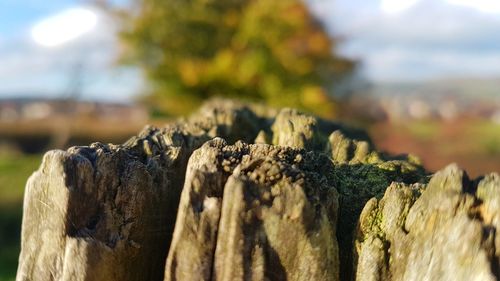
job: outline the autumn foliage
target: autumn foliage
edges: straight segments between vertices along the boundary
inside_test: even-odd
[[[334,55],[335,42],[311,13],[306,4],[299,0],[136,0],[134,8],[122,14],[122,36],[124,48],[123,61],[141,66],[150,83],[149,91],[143,99],[156,107],[158,111],[173,115],[186,113],[197,107],[202,100],[216,96],[231,97],[265,102],[274,106],[291,106],[314,112],[324,116],[335,115],[335,104],[332,99],[335,85],[350,75],[355,65],[353,61]]]

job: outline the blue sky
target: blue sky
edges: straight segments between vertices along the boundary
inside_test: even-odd
[[[103,15],[99,13],[97,26],[90,32],[77,39],[56,48],[49,48],[37,45],[31,37],[31,29],[39,22],[72,8],[78,7],[93,8],[84,1],[64,0],[0,0],[0,97],[38,96],[47,97],[60,97],[69,91],[74,81],[71,74],[75,72],[76,67],[82,67],[82,98],[119,101],[130,101],[144,86],[140,72],[133,68],[118,67],[116,61],[116,54],[118,50],[114,24]]]
[[[359,59],[362,63],[362,74],[370,80],[377,82],[420,81],[444,78],[461,77],[500,78],[500,5],[497,0],[308,0],[313,11],[325,24],[329,31],[345,39],[338,50],[342,54]],[[100,13],[96,28],[77,39],[56,48],[48,48],[35,44],[29,32],[36,23],[73,7],[86,6],[86,2],[71,0],[0,0],[0,97],[26,95],[58,96],[68,90],[75,65],[83,65],[84,97],[90,99],[129,100],[144,88],[144,83],[139,71],[135,69],[118,67],[115,62],[118,46],[112,22]]]
[[[381,1],[355,0],[331,1],[313,0],[313,7],[332,29],[335,33],[343,35],[346,39],[345,43],[341,48],[342,52],[351,56],[360,58],[363,62],[365,75],[373,80],[380,81],[414,81],[452,77],[500,78],[500,1],[494,0],[399,0],[399,2],[416,2],[405,10],[395,13],[388,13],[381,9]],[[458,2],[466,2],[472,6],[452,4]]]

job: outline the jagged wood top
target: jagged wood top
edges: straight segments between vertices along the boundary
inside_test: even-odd
[[[376,150],[364,131],[288,109],[279,110],[217,99],[205,105],[191,117],[158,128],[148,127],[122,145],[95,143],[91,145],[47,153],[40,168],[29,180],[26,189],[18,280],[353,280],[449,280],[454,277],[458,280],[492,280],[499,275],[496,228],[500,222],[499,176],[494,174],[472,182],[457,166],[451,166],[431,178],[414,156],[393,157]]]

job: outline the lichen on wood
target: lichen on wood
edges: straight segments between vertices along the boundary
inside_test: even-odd
[[[86,146],[47,152],[39,169],[28,181],[25,194],[21,250],[17,280],[286,280],[498,280],[500,239],[496,234],[500,223],[500,178],[496,173],[473,181],[455,165],[431,176],[413,156],[391,156],[377,150],[363,131],[290,109],[277,110],[258,105],[246,105],[234,101],[216,100],[205,105],[191,117],[158,128],[148,127],[122,145],[96,143]]]

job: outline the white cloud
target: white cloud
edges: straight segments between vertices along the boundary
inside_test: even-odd
[[[451,4],[464,6],[473,8],[485,13],[500,13],[500,1],[496,0],[445,0]]]
[[[392,14],[396,14],[404,11],[408,9],[412,6],[416,4],[419,0],[382,0],[381,3],[381,8],[385,13]]]
[[[56,48],[45,48],[36,44],[29,38],[29,34],[13,39],[0,45],[0,92],[0,96],[26,95],[61,96],[68,93],[67,92],[78,75],[82,82],[82,98],[130,100],[143,88],[143,80],[138,70],[128,68],[118,67],[115,62],[118,46],[114,24],[107,16],[100,14],[96,28],[81,37]]]
[[[365,71],[368,72],[371,78],[382,82],[407,81],[420,81],[451,77],[497,77],[500,72],[500,54],[496,53],[466,54],[459,52],[440,51],[426,52],[421,52],[414,50],[389,49],[389,50],[380,51],[376,56],[370,56],[364,63]]]
[[[72,8],[64,11],[56,15],[47,18],[41,21],[34,26],[31,33],[35,42],[45,47],[55,47],[77,38],[92,30],[96,26],[98,18],[96,13],[90,9],[81,7],[76,8]]]
[[[500,55],[500,38],[497,33],[500,28],[500,17],[463,6],[452,5],[443,0],[421,0],[409,7],[404,13],[388,15],[376,7],[382,2],[366,0],[339,0],[334,4],[328,5],[324,4],[322,8],[328,8],[331,12],[329,16],[323,16],[327,12],[317,13],[328,25],[330,30],[346,39],[340,47],[340,53],[359,59],[363,62],[365,75],[374,80],[429,79],[438,76],[477,76],[484,75],[500,77],[499,59]],[[322,11],[321,4],[329,1],[316,0],[315,10]]]

